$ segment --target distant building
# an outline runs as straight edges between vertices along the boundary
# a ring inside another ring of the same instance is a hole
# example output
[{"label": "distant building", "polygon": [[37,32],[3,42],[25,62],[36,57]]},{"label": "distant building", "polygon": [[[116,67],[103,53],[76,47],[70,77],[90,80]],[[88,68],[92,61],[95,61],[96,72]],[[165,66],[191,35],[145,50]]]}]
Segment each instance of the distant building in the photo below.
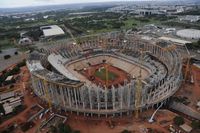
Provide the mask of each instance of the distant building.
[{"label": "distant building", "polygon": [[193,39],[200,39],[200,30],[194,29],[185,29],[177,31],[176,35],[182,38]]},{"label": "distant building", "polygon": [[179,127],[182,128],[185,132],[190,133],[192,131],[192,127],[186,124],[184,124]]},{"label": "distant building", "polygon": [[12,113],[15,108],[16,107],[22,105],[22,103],[20,97],[16,97],[18,98],[11,98],[6,100],[8,101],[4,102],[3,103],[3,107],[5,111],[5,115],[6,114]]},{"label": "distant building", "polygon": [[29,45],[33,44],[32,40],[30,38],[26,37],[22,38],[21,38],[18,43],[20,45]]},{"label": "distant building", "polygon": [[5,81],[11,81],[13,78],[13,76],[8,76]]},{"label": "distant building", "polygon": [[192,15],[186,15],[188,16],[184,16],[179,18],[181,22],[182,21],[193,22],[196,22],[200,20],[200,16]]},{"label": "distant building", "polygon": [[1,92],[0,95],[0,102],[5,99],[12,97],[16,96],[15,95],[15,92],[14,91],[11,91],[7,92]]},{"label": "distant building", "polygon": [[46,19],[50,16],[46,15],[42,17],[44,18],[45,19]]},{"label": "distant building", "polygon": [[22,103],[21,96],[23,95],[17,96],[15,91],[11,90],[12,91],[5,92],[1,92],[0,95],[0,104],[2,104],[5,111],[5,115],[6,114],[12,113],[14,108],[23,104]]},{"label": "distant building", "polygon": [[34,18],[28,18],[24,19],[24,21],[34,21],[36,19]]},{"label": "distant building", "polygon": [[158,10],[154,9],[156,10],[152,9],[154,10],[144,9],[138,9],[140,10],[136,10],[136,13],[140,15],[148,16],[153,15],[164,15],[167,13],[161,10]]},{"label": "distant building", "polygon": [[46,38],[54,36],[64,35],[65,33],[59,26],[55,25],[52,25],[48,26],[44,26],[40,27],[40,29],[43,33],[43,36]]}]

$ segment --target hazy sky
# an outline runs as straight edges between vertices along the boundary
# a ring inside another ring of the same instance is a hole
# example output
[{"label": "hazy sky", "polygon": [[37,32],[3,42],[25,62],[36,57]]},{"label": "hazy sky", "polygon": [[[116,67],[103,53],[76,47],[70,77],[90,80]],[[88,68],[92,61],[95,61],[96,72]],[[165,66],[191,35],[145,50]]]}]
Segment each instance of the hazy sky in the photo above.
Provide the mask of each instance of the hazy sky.
[{"label": "hazy sky", "polygon": [[[30,6],[44,5],[59,4],[75,3],[79,3],[92,2],[98,2],[113,1],[124,1],[122,0],[0,0],[0,8],[11,7],[15,7]],[[128,0],[123,0],[126,1]]]},{"label": "hazy sky", "polygon": [[[33,6],[44,5],[62,4],[77,3],[95,2],[99,2],[114,1],[142,1],[140,0],[0,0],[0,8],[15,7]],[[142,0],[144,1],[146,0]],[[153,0],[155,1],[157,0]]]}]

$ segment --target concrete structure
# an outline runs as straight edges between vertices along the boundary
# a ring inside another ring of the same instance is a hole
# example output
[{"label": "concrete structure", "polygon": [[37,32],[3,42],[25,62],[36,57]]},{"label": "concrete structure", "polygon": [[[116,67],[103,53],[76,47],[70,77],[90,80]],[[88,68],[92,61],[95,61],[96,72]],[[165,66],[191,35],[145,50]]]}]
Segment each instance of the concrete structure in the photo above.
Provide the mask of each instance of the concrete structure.
[{"label": "concrete structure", "polygon": [[177,31],[176,35],[177,33],[177,36],[184,38],[191,39],[200,39],[200,30],[192,29],[185,29]]},{"label": "concrete structure", "polygon": [[136,10],[135,12],[140,15],[148,16],[153,15],[166,15],[166,12],[165,11],[153,9],[154,10],[150,9],[138,9],[140,10]]},{"label": "concrete structure", "polygon": [[22,38],[21,38],[18,43],[20,45],[29,45],[33,44],[32,40],[30,38],[26,37]]},{"label": "concrete structure", "polygon": [[55,25],[52,25],[48,26],[44,26],[40,27],[40,31],[41,29],[43,32],[44,37],[49,37],[53,36],[64,35],[65,33],[64,32],[59,26]]},{"label": "concrete structure", "polygon": [[180,129],[181,127],[185,132],[190,133],[192,131],[192,127],[186,124],[182,124],[184,125],[180,125]]},{"label": "concrete structure", "polygon": [[13,109],[15,109],[15,107],[22,105],[22,101],[21,101],[20,97],[16,97],[16,98],[13,97],[8,99],[2,100],[0,102],[2,104],[5,111],[5,114],[8,114],[13,112]]},{"label": "concrete structure", "polygon": [[14,76],[8,76],[5,81],[11,81],[12,80]]},{"label": "concrete structure", "polygon": [[181,103],[175,102],[172,103],[172,105],[171,103],[169,107],[172,109],[187,115],[195,119],[200,120],[200,116],[199,111],[196,110],[192,108]]},{"label": "concrete structure", "polygon": [[160,40],[169,41],[175,43],[179,45],[183,45],[182,46],[188,43],[192,43],[189,41],[183,40],[169,37],[163,37],[165,36],[159,38]]},{"label": "concrete structure", "polygon": [[[73,68],[72,66],[77,69],[87,67],[88,63],[96,64],[100,63],[104,59],[109,63],[134,76],[134,73],[138,73],[138,69],[132,71],[131,64],[133,64],[138,67],[143,71],[148,71],[148,74],[142,78],[141,100],[139,104],[139,109],[147,109],[154,106],[154,105],[159,106],[159,104],[164,102],[175,93],[181,84],[182,76],[181,69],[182,71],[181,57],[176,49],[163,48],[149,41],[137,39],[140,37],[136,35],[126,35],[116,32],[118,33],[109,33],[90,37],[81,37],[79,45],[74,45],[73,42],[60,42],[60,44],[56,43],[40,50],[40,53],[34,53],[28,58],[27,65],[31,73],[33,89],[34,93],[43,100],[59,109],[80,113],[89,116],[97,115],[98,116],[117,116],[125,114],[127,115],[131,114],[136,108],[136,95],[137,87],[136,79],[132,78],[128,81],[124,81],[124,85],[113,86],[110,88],[103,87],[83,79]],[[49,71],[46,67],[50,65],[57,71]],[[76,66],[74,63],[83,64]],[[143,53],[141,56],[141,50],[142,49]]]},{"label": "concrete structure", "polygon": [[1,101],[8,98],[13,97],[15,96],[15,92],[14,91],[11,91],[7,92],[1,92],[0,95],[0,99]]}]

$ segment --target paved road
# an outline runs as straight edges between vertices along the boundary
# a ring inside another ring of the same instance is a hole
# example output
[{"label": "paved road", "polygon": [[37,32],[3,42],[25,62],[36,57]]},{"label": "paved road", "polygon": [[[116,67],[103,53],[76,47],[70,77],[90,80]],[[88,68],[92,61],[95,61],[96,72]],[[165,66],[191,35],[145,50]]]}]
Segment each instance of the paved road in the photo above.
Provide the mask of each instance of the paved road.
[{"label": "paved road", "polygon": [[6,60],[1,58],[0,59],[0,72],[4,70],[8,67],[14,64],[18,63],[24,59],[25,59],[26,56],[22,55],[16,55],[14,56],[13,56],[10,58]]}]

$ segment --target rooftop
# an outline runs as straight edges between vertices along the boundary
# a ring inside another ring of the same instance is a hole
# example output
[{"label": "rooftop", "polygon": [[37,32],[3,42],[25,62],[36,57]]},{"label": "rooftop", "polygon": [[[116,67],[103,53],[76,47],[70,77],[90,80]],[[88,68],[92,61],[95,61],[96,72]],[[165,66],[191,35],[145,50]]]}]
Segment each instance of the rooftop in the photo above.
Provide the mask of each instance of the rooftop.
[{"label": "rooftop", "polygon": [[43,26],[39,28],[42,30],[45,37],[55,36],[60,35],[64,35],[65,33],[59,26],[55,25],[52,25],[48,26]]}]

